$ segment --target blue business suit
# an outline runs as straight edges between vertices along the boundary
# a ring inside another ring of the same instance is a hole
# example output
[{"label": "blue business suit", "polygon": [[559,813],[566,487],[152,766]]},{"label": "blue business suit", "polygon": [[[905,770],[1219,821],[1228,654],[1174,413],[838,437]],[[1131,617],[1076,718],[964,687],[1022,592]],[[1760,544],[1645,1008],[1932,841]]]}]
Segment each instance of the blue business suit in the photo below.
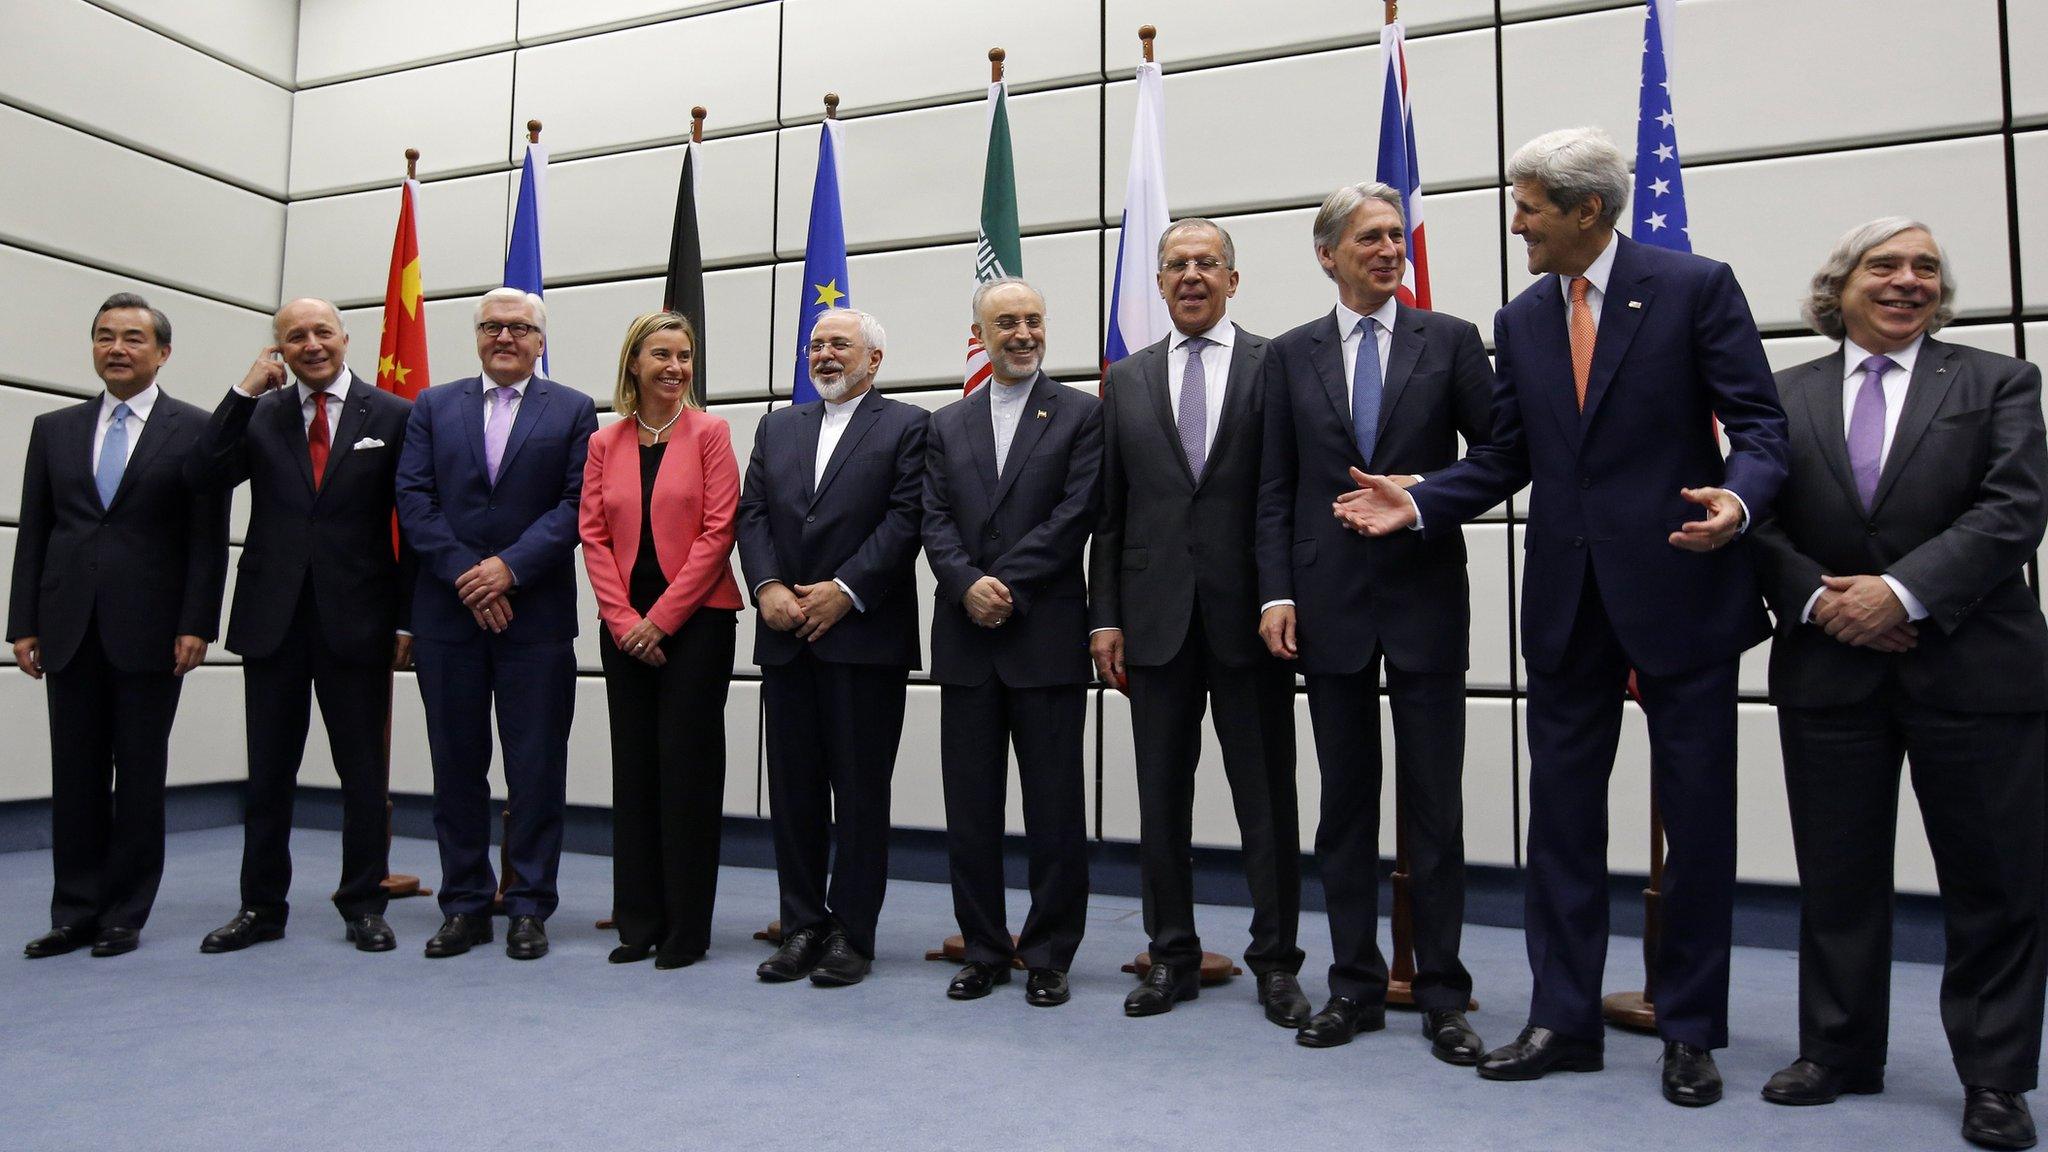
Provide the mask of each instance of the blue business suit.
[{"label": "blue business suit", "polygon": [[[1428,536],[1450,532],[1529,482],[1522,612],[1523,652],[1529,668],[1531,772],[1526,934],[1534,983],[1530,1023],[1581,1039],[1601,1036],[1600,986],[1607,936],[1606,791],[1620,728],[1624,677],[1635,668],[1652,745],[1651,778],[1669,836],[1662,939],[1653,967],[1660,1033],[1668,1040],[1724,1047],[1735,854],[1735,710],[1737,657],[1769,634],[1746,538],[1704,555],[1673,548],[1666,536],[1702,512],[1678,495],[1683,487],[1719,486],[1737,493],[1757,521],[1766,516],[1788,469],[1787,426],[1746,300],[1726,264],[1640,245],[1618,235],[1583,412],[1576,401],[1564,299],[1557,276],[1547,275],[1496,314],[1495,440],[1411,490]],[[1718,418],[1732,446],[1724,462],[1712,423]]]},{"label": "blue business suit", "polygon": [[[397,501],[402,527],[420,562],[411,621],[435,778],[435,823],[444,872],[439,902],[445,914],[487,912],[498,884],[489,859],[490,714],[495,697],[510,801],[508,914],[546,917],[557,904],[555,877],[561,849],[568,738],[575,691],[576,588],[573,561],[587,440],[596,427],[595,404],[584,394],[537,376],[525,386],[494,486],[488,477],[484,442],[486,383],[474,377],[431,388],[418,397],[411,413],[397,477]],[[510,597],[515,616],[504,632],[493,634],[480,627],[455,592],[455,581],[478,561],[495,554],[507,564],[517,581]]]}]

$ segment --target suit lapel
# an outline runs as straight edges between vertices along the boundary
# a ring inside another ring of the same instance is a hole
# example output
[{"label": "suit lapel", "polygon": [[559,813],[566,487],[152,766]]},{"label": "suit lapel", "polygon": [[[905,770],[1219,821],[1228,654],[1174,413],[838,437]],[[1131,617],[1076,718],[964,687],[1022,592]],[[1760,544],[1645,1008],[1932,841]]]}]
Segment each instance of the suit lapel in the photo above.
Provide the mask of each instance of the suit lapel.
[{"label": "suit lapel", "polygon": [[1201,483],[1205,483],[1216,470],[1216,462],[1222,459],[1240,427],[1249,422],[1250,396],[1258,386],[1259,373],[1254,362],[1255,354],[1248,333],[1233,324],[1235,330],[1225,388],[1224,402],[1219,417],[1219,424],[1206,456],[1207,461]]},{"label": "suit lapel", "polygon": [[123,498],[139,481],[138,476],[173,434],[177,413],[165,402],[169,397],[160,390],[158,399],[129,457],[109,510],[120,503]]},{"label": "suit lapel", "polygon": [[799,405],[797,413],[797,459],[800,465],[802,489],[806,508],[816,499],[817,454],[821,434],[824,405],[822,401],[815,401],[807,408]]},{"label": "suit lapel", "polygon": [[993,502],[999,479],[997,467],[992,415],[994,383],[992,379],[970,396],[962,414],[967,423],[966,434],[973,465],[983,487],[984,494]]},{"label": "suit lapel", "polygon": [[[830,485],[863,438],[879,418],[884,401],[871,389],[861,397],[828,462],[823,476],[811,498],[813,506]],[[823,411],[821,403],[819,418],[821,428]],[[815,446],[812,455],[815,460]]]},{"label": "suit lapel", "polygon": [[1316,324],[1310,335],[1312,343],[1310,358],[1339,426],[1343,429],[1345,441],[1351,445],[1350,458],[1363,469],[1367,463],[1359,458],[1350,412],[1351,405],[1343,362],[1342,335],[1339,331],[1334,310]]},{"label": "suit lapel", "polygon": [[460,411],[463,436],[470,445],[477,473],[491,483],[484,437],[484,426],[486,419],[486,402],[484,377],[472,377],[462,384]]},{"label": "suit lapel", "polygon": [[1788,404],[1796,403],[1803,409],[1814,440],[1818,445],[1828,469],[1852,507],[1861,508],[1861,499],[1857,492],[1846,446],[1846,425],[1842,394],[1844,356],[1839,348],[1835,353],[1810,365],[1810,371],[1802,374],[1796,400],[1790,396],[1781,398]]},{"label": "suit lapel", "polygon": [[1651,277],[1639,268],[1633,244],[1624,237],[1616,236],[1617,252],[1602,305],[1582,422],[1585,427],[1590,427],[1600,404],[1616,377],[1618,368],[1646,313],[1653,303],[1654,293],[1650,286]]},{"label": "suit lapel", "polygon": [[542,418],[548,401],[557,385],[536,375],[529,381],[514,417],[514,421],[499,467],[499,475],[503,477],[534,427]]},{"label": "suit lapel", "polygon": [[1056,411],[1056,390],[1050,379],[1041,371],[1035,378],[1019,419],[997,488],[992,506],[999,506],[1019,475]]},{"label": "suit lapel", "polygon": [[369,416],[369,402],[362,392],[365,386],[359,377],[352,382],[342,407],[341,414],[331,430],[330,451],[321,483],[321,491],[325,491],[327,485],[336,474],[344,456],[353,451],[353,446]]},{"label": "suit lapel", "polygon": [[1924,340],[1909,382],[1907,394],[1870,510],[1873,514],[1882,505],[1960,372],[1956,349],[1931,338]]},{"label": "suit lapel", "polygon": [[1382,402],[1377,418],[1375,444],[1384,442],[1386,430],[1402,394],[1426,346],[1426,327],[1415,310],[1404,305],[1398,305],[1383,388]]},{"label": "suit lapel", "polygon": [[[95,436],[103,402],[99,396],[73,408],[72,417],[63,427],[65,442],[55,448],[59,459],[71,459],[76,463],[87,487],[91,489],[93,502],[99,503],[93,456]],[[65,479],[60,473],[55,479],[62,483]]]},{"label": "suit lapel", "polygon": [[1528,329],[1531,345],[1526,355],[1529,363],[1528,387],[1546,392],[1553,415],[1564,432],[1572,452],[1576,455],[1582,447],[1583,429],[1575,390],[1564,301],[1556,275],[1545,273],[1524,306],[1533,317]]},{"label": "suit lapel", "polygon": [[1169,334],[1164,342],[1150,346],[1135,355],[1149,357],[1140,367],[1138,374],[1140,386],[1147,394],[1146,402],[1159,426],[1181,475],[1187,479],[1191,488],[1197,484],[1180,445],[1178,419],[1173,405],[1171,392],[1169,348],[1177,336],[1176,332]]},{"label": "suit lapel", "polygon": [[297,400],[297,384],[291,383],[278,390],[280,398],[273,402],[273,418],[276,422],[277,432],[296,460],[297,470],[308,491],[314,491],[307,437]]}]

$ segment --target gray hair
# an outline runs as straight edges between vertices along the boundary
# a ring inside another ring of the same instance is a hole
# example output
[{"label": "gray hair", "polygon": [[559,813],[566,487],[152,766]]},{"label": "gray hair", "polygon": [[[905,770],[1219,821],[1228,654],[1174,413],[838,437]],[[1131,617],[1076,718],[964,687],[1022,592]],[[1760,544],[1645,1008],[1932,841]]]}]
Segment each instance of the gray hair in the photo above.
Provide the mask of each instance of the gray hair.
[{"label": "gray hair", "polygon": [[[1400,217],[1403,206],[1400,191],[1380,181],[1364,181],[1339,187],[1324,200],[1315,218],[1312,229],[1313,242],[1316,250],[1335,249],[1341,245],[1344,233],[1353,214],[1368,201],[1377,200],[1390,205]],[[1332,269],[1324,269],[1326,276],[1334,280],[1336,275]]]},{"label": "gray hair", "polygon": [[974,322],[980,323],[980,310],[986,298],[997,289],[1010,286],[1022,286],[1038,298],[1042,308],[1045,302],[1044,294],[1023,278],[1014,276],[1004,276],[978,284],[971,300],[971,311]]},{"label": "gray hair", "polygon": [[273,336],[277,335],[277,322],[285,310],[299,303],[315,303],[326,309],[333,318],[337,327],[346,335],[348,331],[345,321],[336,305],[322,298],[310,297],[302,297],[288,300],[273,314],[272,321]]},{"label": "gray hair", "polygon": [[1233,239],[1221,225],[1210,219],[1201,217],[1188,217],[1174,222],[1162,231],[1157,247],[1157,260],[1163,264],[1166,249],[1173,236],[1180,232],[1200,228],[1212,229],[1220,238],[1225,269],[1235,269],[1235,248]]},{"label": "gray hair", "polygon": [[1541,135],[1521,146],[1509,160],[1506,174],[1510,184],[1533,180],[1556,206],[1569,213],[1596,195],[1601,201],[1601,222],[1610,229],[1619,221],[1632,190],[1628,159],[1602,129],[1592,127],[1564,128]]},{"label": "gray hair", "polygon": [[530,308],[534,316],[536,326],[545,337],[547,327],[547,309],[542,296],[512,287],[500,287],[489,291],[479,298],[473,314],[473,324],[481,323],[485,307],[493,301],[504,301],[520,303]]},{"label": "gray hair", "polygon": [[[1884,216],[1850,229],[1837,242],[1821,268],[1813,275],[1807,295],[1801,304],[1801,316],[1816,331],[1831,339],[1842,340],[1847,334],[1841,310],[1841,293],[1848,279],[1868,252],[1905,231],[1922,230],[1933,240],[1933,232],[1921,221],[1902,216]],[[1936,239],[1935,246],[1940,258],[1939,278],[1940,296],[1938,309],[1925,330],[1932,335],[1954,318],[1953,300],[1955,284],[1946,251]]]},{"label": "gray hair", "polygon": [[159,346],[170,347],[172,340],[172,328],[170,320],[164,313],[148,303],[146,299],[134,293],[118,292],[108,297],[99,307],[95,314],[91,331],[96,333],[100,319],[106,312],[119,309],[142,309],[150,314],[155,337]]},{"label": "gray hair", "polygon": [[858,309],[843,307],[833,307],[821,312],[813,324],[809,338],[814,337],[817,324],[829,317],[844,315],[853,317],[856,321],[864,344],[871,351],[885,350],[886,334],[881,322],[874,316]]}]

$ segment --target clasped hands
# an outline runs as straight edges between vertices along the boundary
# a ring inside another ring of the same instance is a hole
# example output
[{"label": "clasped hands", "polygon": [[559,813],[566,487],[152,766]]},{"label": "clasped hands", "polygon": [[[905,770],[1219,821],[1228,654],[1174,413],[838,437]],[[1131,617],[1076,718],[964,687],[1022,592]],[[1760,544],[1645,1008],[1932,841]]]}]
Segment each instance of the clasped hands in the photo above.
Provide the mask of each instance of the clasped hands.
[{"label": "clasped hands", "polygon": [[792,587],[780,581],[772,581],[763,585],[755,595],[762,622],[773,630],[794,633],[801,638],[814,643],[823,636],[853,608],[851,597],[832,579],[810,584],[800,584]]},{"label": "clasped hands", "polygon": [[1854,647],[1866,647],[1885,653],[1903,653],[1917,645],[1917,628],[1908,618],[1908,611],[1889,584],[1881,576],[1868,574],[1851,576],[1822,576],[1823,586],[1808,619],[1834,639]]},{"label": "clasped hands", "polygon": [[459,598],[470,611],[479,626],[495,633],[502,633],[514,619],[514,613],[507,595],[513,585],[512,572],[501,558],[494,556],[485,558],[458,577],[455,587]]}]

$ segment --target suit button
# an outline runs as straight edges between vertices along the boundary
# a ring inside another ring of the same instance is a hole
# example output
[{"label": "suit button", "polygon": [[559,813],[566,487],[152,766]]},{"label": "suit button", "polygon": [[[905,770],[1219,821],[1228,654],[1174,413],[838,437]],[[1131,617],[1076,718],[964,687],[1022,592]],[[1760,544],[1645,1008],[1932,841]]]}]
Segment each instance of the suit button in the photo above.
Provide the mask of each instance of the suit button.
[{"label": "suit button", "polygon": [[1592,481],[1590,477],[1582,477],[1581,480],[1580,485],[1582,489],[1589,489],[1592,485]]},{"label": "suit button", "polygon": [[806,523],[815,523],[816,519],[816,515],[806,515]]},{"label": "suit button", "polygon": [[1572,546],[1575,548],[1579,548],[1584,547],[1584,537],[1574,537],[1572,541]]},{"label": "suit button", "polygon": [[1000,533],[998,529],[994,528],[990,528],[987,534],[988,538],[992,540],[1000,538]]},{"label": "suit button", "polygon": [[1877,526],[1873,523],[1866,526],[1866,535],[1874,537],[1878,534]]}]

